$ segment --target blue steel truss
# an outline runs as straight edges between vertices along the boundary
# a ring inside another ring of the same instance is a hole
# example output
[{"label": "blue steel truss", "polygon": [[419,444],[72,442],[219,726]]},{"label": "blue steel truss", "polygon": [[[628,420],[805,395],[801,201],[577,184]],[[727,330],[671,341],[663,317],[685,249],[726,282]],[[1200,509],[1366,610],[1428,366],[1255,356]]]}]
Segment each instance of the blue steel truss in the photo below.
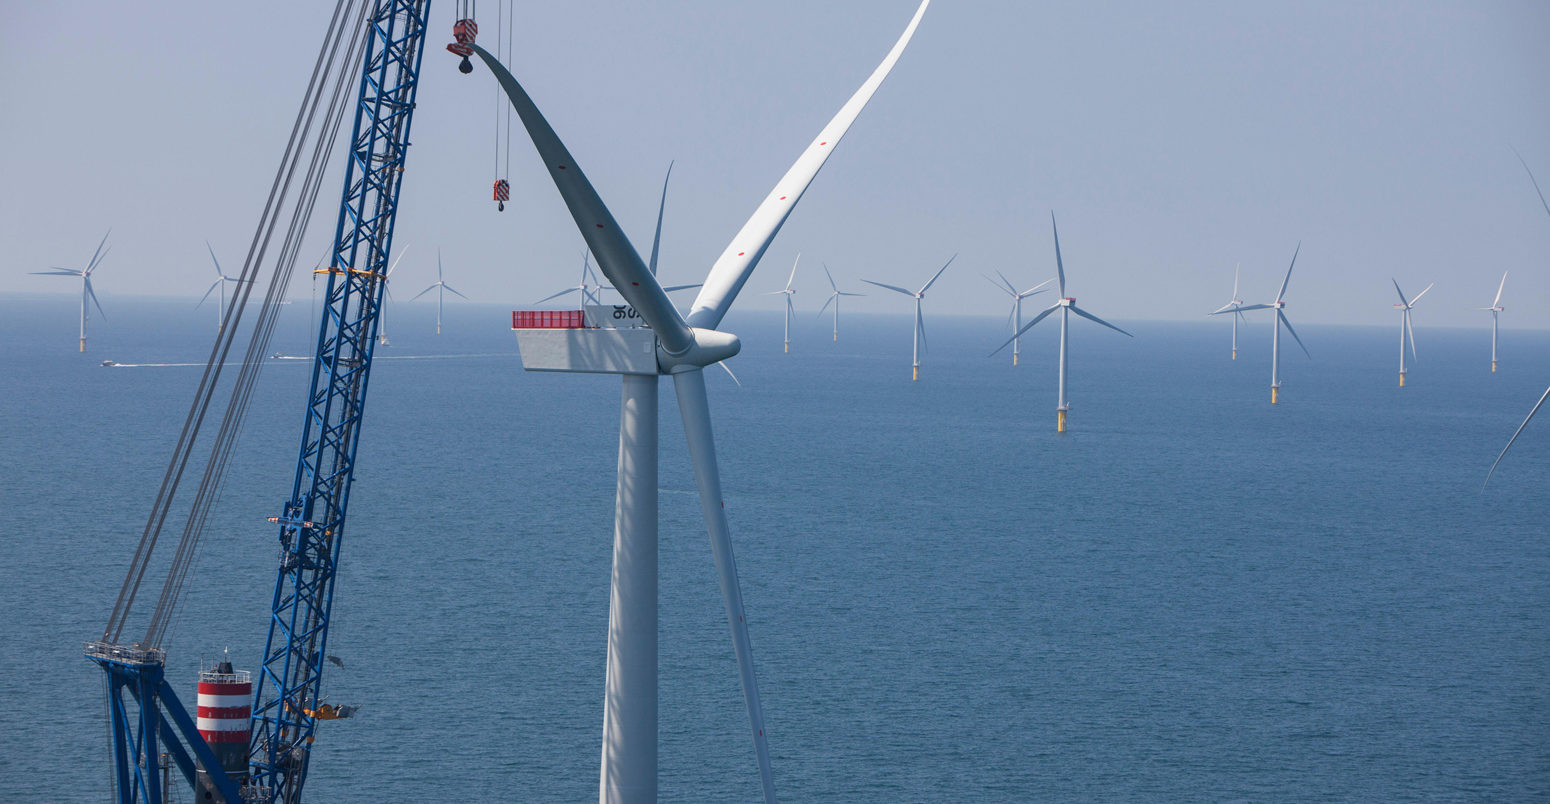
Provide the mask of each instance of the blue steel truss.
[{"label": "blue steel truss", "polygon": [[311,713],[319,704],[332,598],[384,284],[423,51],[429,0],[377,0],[372,13],[332,260],[327,272],[327,288],[293,490],[277,520],[281,550],[264,658],[255,691],[250,752],[253,787],[266,792],[270,801],[299,802],[308,767],[316,722]]},{"label": "blue steel truss", "polygon": [[113,735],[115,800],[121,804],[161,804],[166,794],[157,764],[163,748],[191,788],[196,788],[196,761],[207,771],[208,777],[230,804],[240,804],[243,800],[237,786],[225,772],[164,676],[165,656],[161,650],[132,648],[97,642],[86,645],[86,654],[107,672],[109,714]]}]

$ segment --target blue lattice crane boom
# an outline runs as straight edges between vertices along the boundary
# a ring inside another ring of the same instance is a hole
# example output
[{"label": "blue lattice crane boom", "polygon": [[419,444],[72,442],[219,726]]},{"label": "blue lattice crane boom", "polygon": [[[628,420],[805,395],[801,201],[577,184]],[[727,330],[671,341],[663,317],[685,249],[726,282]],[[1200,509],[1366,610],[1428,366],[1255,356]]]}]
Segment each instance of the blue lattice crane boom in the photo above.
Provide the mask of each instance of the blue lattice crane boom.
[{"label": "blue lattice crane boom", "polygon": [[253,706],[250,757],[252,786],[287,804],[299,801],[306,777],[321,691],[331,608],[376,334],[423,54],[429,0],[377,0],[368,25],[365,58],[331,263],[326,269],[327,287],[293,488],[278,521],[281,559],[274,589],[269,631]]},{"label": "blue lattice crane boom", "polygon": [[[321,687],[331,608],[361,425],[424,49],[429,0],[339,0],[243,269],[243,291],[233,298],[122,589],[101,639],[86,643],[85,654],[105,671],[118,804],[161,804],[174,766],[195,790],[196,799],[241,804],[301,801],[317,719],[334,716],[339,710],[322,703]],[[166,654],[161,647],[244,412],[319,190],[333,141],[355,98],[344,186],[326,274],[326,294],[292,491],[275,521],[281,547],[265,651],[256,682],[226,661],[201,672],[197,711],[184,706],[165,676]],[[145,637],[126,644],[128,621],[215,394],[251,289],[275,234],[282,231],[275,267],[228,405]],[[289,195],[295,177],[301,189]]]}]

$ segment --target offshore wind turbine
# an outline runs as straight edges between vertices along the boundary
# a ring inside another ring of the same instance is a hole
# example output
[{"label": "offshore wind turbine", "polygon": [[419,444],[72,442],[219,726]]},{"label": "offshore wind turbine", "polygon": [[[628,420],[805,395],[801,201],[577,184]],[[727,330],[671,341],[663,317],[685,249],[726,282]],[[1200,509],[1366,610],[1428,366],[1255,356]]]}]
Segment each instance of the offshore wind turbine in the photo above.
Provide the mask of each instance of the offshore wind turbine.
[{"label": "offshore wind turbine", "polygon": [[88,298],[97,308],[105,320],[105,315],[91,285],[91,275],[105,257],[107,252],[102,249],[111,229],[104,235],[85,270],[68,269],[52,266],[52,270],[40,272],[29,272],[35,275],[55,275],[80,277],[82,281],[82,289],[79,338],[79,351],[84,352],[87,338],[86,327],[88,316]]},{"label": "offshore wind turbine", "polygon": [[931,279],[917,291],[910,291],[904,288],[864,279],[861,281],[915,298],[915,321],[912,357],[912,381],[919,381],[920,355],[927,347],[922,310],[922,302],[927,291],[956,258],[956,253],[938,271]]},{"label": "offshore wind turbine", "polygon": [[832,293],[821,308],[817,315],[821,316],[832,302],[834,306],[833,319],[833,341],[837,342],[838,335],[839,299],[844,296],[857,297],[865,296],[866,294],[839,291],[827,266],[824,264],[824,270],[832,289]]},{"label": "offshore wind turbine", "polygon": [[1213,315],[1233,312],[1232,325],[1232,344],[1231,359],[1236,361],[1239,320],[1243,319],[1241,309],[1245,302],[1239,296],[1239,274],[1241,263],[1235,267],[1234,287],[1231,301],[1212,313]]},{"label": "offshore wind turbine", "polygon": [[572,292],[578,292],[578,302],[577,309],[584,309],[589,302],[594,305],[602,304],[599,294],[603,286],[601,280],[596,277],[590,264],[590,251],[584,250],[584,260],[578,285],[566,288],[538,300],[533,304],[540,304]]},{"label": "offshore wind turbine", "polygon": [[1283,311],[1286,304],[1284,298],[1295,263],[1300,250],[1299,242],[1275,301],[1268,304],[1230,306],[1219,310],[1215,314],[1223,314],[1227,313],[1240,314],[1245,311],[1264,309],[1274,310],[1272,349],[1271,405],[1278,404],[1278,392],[1281,384],[1279,378],[1279,333],[1283,325],[1307,355],[1311,356]]},{"label": "offshore wind turbine", "polygon": [[390,345],[385,326],[387,304],[392,300],[391,287],[389,281],[391,276],[407,250],[406,245],[384,274],[383,281],[384,300],[378,319],[378,345],[386,346]]},{"label": "offshore wind turbine", "polygon": [[1013,348],[1012,363],[1015,367],[1019,364],[1020,342],[1020,332],[1022,325],[1021,303],[1023,299],[1044,292],[1043,288],[1054,279],[1049,279],[1025,291],[1019,292],[998,269],[996,273],[999,280],[992,279],[987,275],[981,274],[997,288],[1009,293],[1013,298],[1013,303],[1008,322],[1014,333],[1012,344]]},{"label": "offshore wind turbine", "polygon": [[213,247],[206,241],[207,249],[210,254],[214,268],[217,274],[218,278],[210,287],[196,306],[196,311],[201,306],[211,293],[220,290],[220,305],[217,311],[218,334],[223,329],[226,306],[224,292],[224,286],[227,281],[239,284],[249,280],[243,280],[239,277],[230,277],[225,275],[213,251]]},{"label": "offshore wind turbine", "polygon": [[[740,342],[736,335],[716,330],[773,239],[831,153],[902,54],[931,0],[923,0],[901,36],[880,64],[770,191],[712,266],[687,318],[681,316],[625,234],[566,147],[510,72],[483,48],[468,44],[495,75],[521,119],[574,220],[606,276],[646,322],[657,348],[650,371],[623,372],[613,574],[611,584],[600,796],[602,802],[655,802],[657,791],[657,404],[658,376],[672,376],[712,548],[712,553],[730,629],[758,762],[764,801],[775,802],[768,746],[717,463],[703,369],[738,354]],[[603,337],[607,330],[585,330]]]},{"label": "offshore wind turbine", "polygon": [[1402,311],[1400,346],[1399,381],[1399,387],[1405,387],[1406,368],[1405,355],[1406,340],[1408,336],[1412,359],[1419,361],[1415,351],[1411,313],[1414,305],[1433,285],[1431,284],[1413,299],[1407,300],[1397,284],[1397,280],[1392,280],[1401,302],[1393,306]]},{"label": "offshore wind turbine", "polygon": [[438,249],[437,263],[438,267],[438,281],[427,287],[409,301],[414,301],[432,290],[437,290],[437,320],[436,335],[441,334],[442,322],[443,289],[467,300],[466,296],[457,291],[444,281],[440,250]]},{"label": "offshore wind turbine", "polygon": [[[1545,402],[1546,398],[1550,398],[1550,387],[1545,392],[1533,407],[1499,454],[1488,472],[1485,482],[1482,486],[1483,491],[1495,469],[1520,434]],[[1526,170],[1547,214],[1550,215],[1550,202],[1547,202],[1530,168],[1520,154],[1513,150]]]},{"label": "offshore wind turbine", "polygon": [[1133,338],[1130,333],[1076,306],[1076,298],[1066,296],[1066,282],[1058,239],[1058,229],[1053,211],[1051,217],[1057,263],[1058,287],[1061,297],[1055,304],[1043,311],[1027,324],[1019,328],[1010,339],[995,350],[992,355],[1014,342],[1025,332],[1057,310],[1061,312],[1060,325],[1057,422],[1057,432],[1065,433],[1069,406],[1066,393],[1069,315],[1073,313]]},{"label": "offshore wind turbine", "polygon": [[1491,370],[1493,374],[1497,371],[1498,355],[1497,348],[1498,342],[1499,313],[1505,310],[1501,305],[1501,298],[1503,291],[1507,272],[1504,272],[1495,298],[1491,306],[1478,309],[1492,312],[1493,317],[1492,324],[1491,353]]},{"label": "offshore wind turbine", "polygon": [[800,251],[796,257],[787,283],[784,289],[765,293],[764,295],[784,295],[785,299],[784,336],[784,352],[789,353],[790,342],[789,338],[791,317],[794,311],[793,298],[795,291],[793,287],[796,269],[800,259]]}]

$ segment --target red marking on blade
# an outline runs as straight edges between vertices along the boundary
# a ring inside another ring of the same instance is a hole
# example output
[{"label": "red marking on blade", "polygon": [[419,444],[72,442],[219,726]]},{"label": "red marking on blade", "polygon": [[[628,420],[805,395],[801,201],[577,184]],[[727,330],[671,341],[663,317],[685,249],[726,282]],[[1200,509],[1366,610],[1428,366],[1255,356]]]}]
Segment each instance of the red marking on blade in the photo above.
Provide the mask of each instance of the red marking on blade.
[{"label": "red marking on blade", "polygon": [[639,286],[639,282],[636,282],[632,281],[632,285],[635,286]]},{"label": "red marking on blade", "polygon": [[828,144],[827,143],[826,141],[824,142],[819,142],[820,146],[824,146]]},{"label": "red marking on blade", "polygon": [[779,197],[779,200],[786,200],[787,198],[787,196],[783,196],[785,195]]},{"label": "red marking on blade", "polygon": [[558,169],[563,170],[567,169],[565,165],[557,165]]},{"label": "red marking on blade", "polygon": [[596,224],[597,228],[604,228],[604,226],[602,223],[598,223]]},{"label": "red marking on blade", "polygon": [[740,257],[745,255],[745,252],[738,252],[737,256],[739,256]]}]

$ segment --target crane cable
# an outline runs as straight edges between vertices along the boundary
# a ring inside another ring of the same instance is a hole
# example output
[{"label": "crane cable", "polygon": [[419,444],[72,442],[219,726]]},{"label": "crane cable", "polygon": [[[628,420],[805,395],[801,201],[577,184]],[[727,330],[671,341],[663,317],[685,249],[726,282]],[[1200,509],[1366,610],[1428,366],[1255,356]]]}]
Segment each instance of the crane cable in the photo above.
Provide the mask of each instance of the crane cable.
[{"label": "crane cable", "polygon": [[160,646],[182,599],[182,590],[192,566],[209,517],[223,485],[227,465],[245,423],[248,404],[264,364],[264,360],[294,269],[301,245],[311,219],[346,109],[347,83],[366,38],[364,22],[367,5],[363,4],[355,27],[362,35],[354,38],[340,65],[327,111],[323,115],[319,136],[314,141],[312,157],[297,197],[264,302],[224,416],[174,558],[143,643]]},{"label": "crane cable", "polygon": [[[346,24],[356,0],[338,0],[283,155],[241,271],[239,289],[228,304],[220,334],[212,349],[135,554],[104,632],[104,642],[118,643],[150,563],[205,418],[213,400],[222,371],[278,221],[282,213],[299,161],[342,43],[353,31],[362,32],[364,11],[357,13],[354,28]],[[250,364],[258,342],[272,333],[277,308],[289,273],[278,260],[248,350]],[[246,394],[251,392],[251,371],[248,383],[239,382],[234,392],[235,406],[228,406],[226,414],[233,423],[228,435],[233,438],[246,408]],[[176,556],[168,580],[185,576],[194,544],[180,545],[181,561]],[[205,474],[224,468],[224,461],[216,460],[230,449],[217,443]],[[142,647],[155,647],[159,642],[155,618]],[[189,518],[200,523],[200,530],[205,516],[195,512]],[[304,198],[298,202],[298,208],[311,206]],[[190,531],[185,528],[184,541],[189,541]],[[158,611],[164,609],[163,600],[158,602]],[[318,166],[314,151],[313,168]]]}]

